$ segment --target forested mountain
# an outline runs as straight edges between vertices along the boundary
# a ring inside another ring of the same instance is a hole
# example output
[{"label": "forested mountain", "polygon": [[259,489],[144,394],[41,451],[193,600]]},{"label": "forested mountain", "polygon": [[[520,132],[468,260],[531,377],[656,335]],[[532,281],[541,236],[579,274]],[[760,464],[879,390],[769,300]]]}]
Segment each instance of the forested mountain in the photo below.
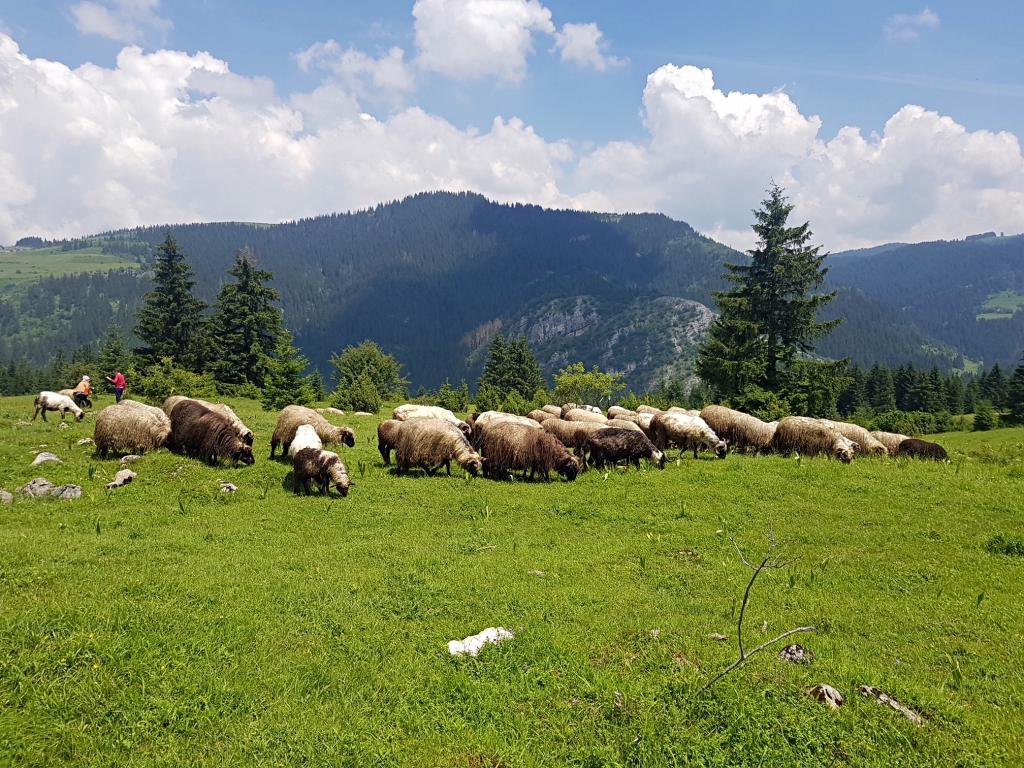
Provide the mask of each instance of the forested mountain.
[{"label": "forested mountain", "polygon": [[[236,223],[173,225],[170,229],[193,266],[201,299],[212,302],[239,247],[250,247],[262,267],[274,273],[287,324],[306,355],[325,372],[330,356],[348,345],[372,338],[405,364],[414,387],[476,374],[482,364],[481,349],[496,332],[528,335],[546,374],[577,360],[624,372],[631,387],[643,389],[666,377],[690,374],[696,344],[710,323],[711,292],[722,287],[723,263],[746,257],[695,232],[689,225],[655,214],[613,215],[491,203],[475,193],[428,193],[352,214],[335,214],[276,225]],[[827,313],[847,320],[818,350],[827,356],[850,356],[860,364],[913,362],[920,366],[958,367],[962,357],[1010,363],[1024,346],[1003,332],[997,341],[983,337],[982,328],[1020,329],[1023,312],[970,325],[992,293],[1021,286],[1021,237],[913,246],[893,245],[832,256],[830,282],[843,288]],[[60,347],[66,351],[100,338],[112,321],[130,331],[141,295],[148,289],[147,264],[154,246],[163,240],[168,227],[149,227],[106,233],[58,245],[70,251],[87,245],[140,259],[139,269],[67,276],[0,288],[0,360],[25,359],[42,364]],[[1007,295],[995,314],[1005,314],[1014,297]]]}]

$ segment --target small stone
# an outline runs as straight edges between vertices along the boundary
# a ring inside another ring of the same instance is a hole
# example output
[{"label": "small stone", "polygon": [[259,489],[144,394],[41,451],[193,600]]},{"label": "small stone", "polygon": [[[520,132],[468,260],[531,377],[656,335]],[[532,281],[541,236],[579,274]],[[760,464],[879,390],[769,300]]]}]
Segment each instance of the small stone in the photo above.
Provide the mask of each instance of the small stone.
[{"label": "small stone", "polygon": [[810,663],[814,656],[813,652],[798,644],[791,644],[782,649],[779,654],[780,659],[788,662],[805,664]]},{"label": "small stone", "polygon": [[32,462],[30,466],[37,466],[47,462],[51,462],[59,464],[63,463],[61,459],[52,453],[48,452],[40,452]]},{"label": "small stone", "polygon": [[120,460],[120,464],[130,464],[139,461],[142,457],[138,455],[132,454],[123,456]]},{"label": "small stone", "polygon": [[58,424],[58,429],[68,429],[69,425],[65,422],[62,422]]},{"label": "small stone", "polygon": [[79,446],[94,445],[94,441],[90,438],[81,438],[75,444]]},{"label": "small stone", "polygon": [[723,642],[727,641],[727,637],[725,635],[715,632],[717,633],[712,633],[708,635],[708,639],[718,642]]},{"label": "small stone", "polygon": [[542,570],[529,570],[526,572],[530,575],[542,578],[546,576],[546,572]]},{"label": "small stone", "polygon": [[40,477],[34,479],[17,490],[20,494],[27,497],[40,497],[49,496],[54,487],[52,483],[45,478]]},{"label": "small stone", "polygon": [[13,495],[9,492],[3,489],[0,489],[0,504],[7,505],[12,504],[13,500]]},{"label": "small stone", "polygon": [[220,491],[223,493],[234,493],[238,490],[237,486],[229,482],[224,481],[220,481]]},{"label": "small stone", "polygon": [[345,412],[337,408],[331,407],[326,407],[324,408],[320,408],[314,409],[318,412],[322,414],[331,414],[340,416],[344,416]]},{"label": "small stone", "polygon": [[122,469],[116,473],[113,480],[105,486],[108,489],[112,489],[123,486],[132,482],[136,476],[136,473],[129,469]]},{"label": "small stone", "polygon": [[831,686],[826,684],[818,684],[804,689],[805,693],[819,701],[827,704],[830,708],[837,709],[844,704],[844,699],[842,695],[838,690]]},{"label": "small stone", "polygon": [[82,490],[81,486],[73,484],[64,484],[51,489],[50,496],[63,500],[71,500],[81,498],[82,494]]},{"label": "small stone", "polygon": [[367,417],[374,416],[374,414],[368,412],[362,411],[357,411],[352,414],[355,416],[363,416]]}]

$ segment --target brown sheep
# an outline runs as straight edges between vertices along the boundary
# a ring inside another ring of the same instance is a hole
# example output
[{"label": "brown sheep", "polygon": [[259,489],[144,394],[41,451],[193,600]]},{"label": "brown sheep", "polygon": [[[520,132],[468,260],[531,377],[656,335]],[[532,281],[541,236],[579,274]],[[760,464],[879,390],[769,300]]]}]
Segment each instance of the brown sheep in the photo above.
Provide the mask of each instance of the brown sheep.
[{"label": "brown sheep", "polygon": [[768,450],[778,422],[767,423],[751,415],[719,405],[709,405],[700,411],[700,416],[718,436],[725,440],[732,450],[756,453],[762,453]]},{"label": "brown sheep", "polygon": [[542,406],[541,410],[560,418],[562,410],[561,407],[551,404],[546,404]]},{"label": "brown sheep", "polygon": [[329,484],[333,483],[342,497],[346,497],[353,483],[349,479],[346,466],[336,453],[314,448],[304,448],[295,452],[293,459],[293,491],[297,494],[303,489],[308,496],[312,494],[311,481],[315,480],[322,495],[329,495]]},{"label": "brown sheep", "polygon": [[180,395],[171,395],[163,402],[162,409],[169,417],[174,407],[179,403],[186,400],[191,400],[213,411],[218,412],[227,417],[232,423],[240,438],[247,444],[251,446],[254,442],[254,434],[238,417],[234,411],[228,405],[221,403],[214,403],[197,398],[192,398]]},{"label": "brown sheep", "polygon": [[854,443],[836,430],[819,420],[807,417],[790,416],[780,420],[772,439],[771,446],[772,450],[783,455],[788,455],[794,452],[808,456],[825,455],[836,458],[845,463],[849,463],[853,460],[856,450]]},{"label": "brown sheep", "polygon": [[471,438],[472,434],[470,424],[460,419],[451,411],[442,407],[407,403],[394,408],[392,418],[398,421],[404,421],[414,418],[434,418],[444,420],[457,426],[467,438]]},{"label": "brown sheep", "polygon": [[718,436],[703,419],[678,412],[664,412],[653,416],[651,423],[652,441],[661,451],[673,445],[683,450],[692,449],[695,458],[697,459],[698,451],[703,448],[714,450],[718,459],[724,459],[728,451],[727,443]]},{"label": "brown sheep", "polygon": [[911,438],[906,435],[882,431],[872,431],[870,435],[884,445],[888,453],[893,456],[897,455],[898,449],[901,443],[906,440]]},{"label": "brown sheep", "polygon": [[591,463],[598,468],[603,468],[605,462],[610,462],[614,465],[620,461],[625,461],[627,466],[632,462],[639,469],[641,457],[663,469],[665,465],[665,455],[636,427],[636,431],[616,428],[603,428],[588,436],[588,447]]},{"label": "brown sheep", "polygon": [[162,410],[133,400],[123,399],[120,403],[106,407],[97,414],[94,432],[94,441],[98,455],[103,459],[112,451],[116,453],[144,453],[164,446],[170,436],[171,430],[170,420]]},{"label": "brown sheep", "polygon": [[527,417],[539,423],[551,418],[557,418],[555,415],[541,409],[537,409],[530,411],[527,415]]},{"label": "brown sheep", "polygon": [[171,414],[171,434],[168,442],[171,448],[215,465],[225,460],[250,465],[254,463],[252,447],[243,442],[231,421],[221,413],[209,409],[193,401],[186,400],[175,405]]},{"label": "brown sheep", "polygon": [[474,414],[472,421],[472,444],[479,450],[482,443],[483,436],[488,429],[499,423],[514,423],[527,428],[542,430],[542,424],[530,418],[498,411],[486,411],[480,414]]},{"label": "brown sheep", "polygon": [[949,457],[947,452],[944,447],[936,443],[913,438],[907,438],[900,443],[897,450],[896,455],[900,457],[929,459],[940,461],[947,461]]},{"label": "brown sheep", "polygon": [[427,418],[417,418],[403,422],[395,447],[395,459],[398,473],[403,474],[415,465],[431,476],[443,465],[447,473],[451,476],[451,461],[455,461],[474,477],[482,471],[484,464],[483,460],[470,444],[461,430],[455,425],[441,419]]},{"label": "brown sheep", "polygon": [[604,425],[587,422],[571,422],[560,419],[549,419],[542,424],[544,431],[551,434],[567,448],[571,449],[578,457],[585,458],[587,447],[587,437],[592,433],[606,427]]},{"label": "brown sheep", "polygon": [[279,414],[271,442],[271,449],[270,458],[274,458],[277,446],[281,445],[285,456],[294,437],[296,431],[301,424],[308,424],[314,427],[317,434],[325,444],[342,444],[352,447],[356,444],[354,432],[350,427],[345,426],[337,427],[331,424],[320,414],[308,407],[297,405],[288,405]]},{"label": "brown sheep", "polygon": [[623,419],[609,419],[605,425],[607,427],[630,430],[644,434],[640,426],[634,421]]},{"label": "brown sheep", "polygon": [[888,452],[884,444],[877,440],[864,428],[856,424],[826,419],[819,420],[835,429],[841,434],[853,442],[858,452],[867,455],[885,456]]},{"label": "brown sheep", "polygon": [[532,480],[538,474],[547,482],[552,469],[569,481],[574,480],[581,470],[581,461],[569,453],[561,442],[545,431],[532,429],[510,422],[502,422],[491,426],[484,435],[483,451],[486,458],[485,471],[489,477],[503,477],[519,469]]},{"label": "brown sheep", "polygon": [[392,419],[383,420],[377,427],[378,443],[378,448],[385,466],[389,466],[391,462],[390,457],[391,452],[397,445],[398,437],[404,422]]},{"label": "brown sheep", "polygon": [[608,420],[604,415],[580,408],[575,408],[564,412],[562,418],[567,421],[586,422],[595,423],[605,425]]}]

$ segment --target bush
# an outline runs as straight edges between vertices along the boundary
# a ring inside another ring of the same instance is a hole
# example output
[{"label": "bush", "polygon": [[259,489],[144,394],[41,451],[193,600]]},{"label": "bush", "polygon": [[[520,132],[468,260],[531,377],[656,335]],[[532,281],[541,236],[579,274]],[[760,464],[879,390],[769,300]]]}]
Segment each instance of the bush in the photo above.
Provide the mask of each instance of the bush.
[{"label": "bush", "polygon": [[382,406],[382,398],[375,385],[368,375],[364,373],[359,375],[351,386],[338,389],[335,394],[335,402],[339,408],[349,411],[367,411],[373,413],[378,412]]},{"label": "bush", "polygon": [[458,389],[453,388],[447,379],[433,398],[435,404],[454,412],[464,412],[469,408],[470,402],[469,388],[467,382],[463,379]]},{"label": "bush", "polygon": [[482,412],[492,410],[502,410],[504,403],[501,393],[494,387],[487,385],[482,385],[478,390],[474,402],[475,411]]},{"label": "bush", "polygon": [[508,413],[520,415],[526,415],[532,408],[532,404],[526,401],[516,390],[512,390],[507,396],[504,401],[502,410]]},{"label": "bush", "polygon": [[867,428],[913,436],[951,431],[954,427],[954,421],[949,413],[943,412],[936,414],[919,411],[905,411],[893,410],[877,414]]},{"label": "bush", "polygon": [[973,431],[985,431],[998,428],[999,424],[999,416],[994,409],[991,402],[987,401],[981,401],[976,405],[973,426]]},{"label": "bush", "polygon": [[161,402],[171,395],[182,395],[190,397],[214,398],[218,396],[217,383],[210,373],[199,374],[177,367],[172,358],[162,358],[160,362],[145,369],[134,383],[130,383],[133,393],[141,394],[155,402]]},{"label": "bush", "polygon": [[1018,557],[1024,557],[1024,540],[1019,537],[1007,537],[1001,534],[997,534],[986,543],[985,548],[989,553]]},{"label": "bush", "polygon": [[571,402],[605,407],[614,399],[617,394],[625,389],[621,375],[603,372],[595,365],[588,371],[582,363],[576,363],[561,370],[555,377],[555,389],[554,394],[556,402],[560,404]]}]

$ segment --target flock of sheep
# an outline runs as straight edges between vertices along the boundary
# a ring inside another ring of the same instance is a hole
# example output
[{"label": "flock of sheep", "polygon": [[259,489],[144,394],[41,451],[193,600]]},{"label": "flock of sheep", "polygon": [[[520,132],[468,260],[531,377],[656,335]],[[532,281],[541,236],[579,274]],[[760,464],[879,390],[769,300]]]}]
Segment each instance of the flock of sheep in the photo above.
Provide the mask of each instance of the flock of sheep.
[{"label": "flock of sheep", "polygon": [[[391,418],[378,424],[378,446],[384,465],[390,465],[393,450],[397,472],[403,474],[416,467],[431,475],[443,467],[450,476],[452,462],[471,474],[503,479],[519,471],[524,477],[549,479],[553,471],[571,482],[590,465],[600,468],[621,463],[639,467],[641,459],[664,469],[667,449],[710,451],[724,459],[728,452],[824,455],[849,463],[858,455],[887,455],[936,459],[948,458],[944,449],[936,444],[888,432],[871,432],[853,423],[791,416],[772,423],[723,406],[711,405],[699,411],[674,407],[664,410],[642,405],[635,411],[613,405],[605,416],[597,407],[571,404],[547,405],[524,416],[493,411],[475,414],[465,422],[449,410],[434,406],[407,404],[395,408]],[[93,438],[99,455],[142,453],[164,447],[212,463],[254,464],[253,434],[228,405],[173,395],[159,409],[127,398],[98,412]],[[318,410],[291,404],[280,411],[271,441],[270,459],[280,448],[293,464],[293,491],[311,493],[313,482],[324,495],[332,485],[344,497],[352,486],[345,464],[337,453],[323,449],[325,444],[355,446],[355,433],[350,427],[332,425]],[[36,397],[33,418],[50,410],[82,420],[84,413],[68,395],[45,390]]]}]

